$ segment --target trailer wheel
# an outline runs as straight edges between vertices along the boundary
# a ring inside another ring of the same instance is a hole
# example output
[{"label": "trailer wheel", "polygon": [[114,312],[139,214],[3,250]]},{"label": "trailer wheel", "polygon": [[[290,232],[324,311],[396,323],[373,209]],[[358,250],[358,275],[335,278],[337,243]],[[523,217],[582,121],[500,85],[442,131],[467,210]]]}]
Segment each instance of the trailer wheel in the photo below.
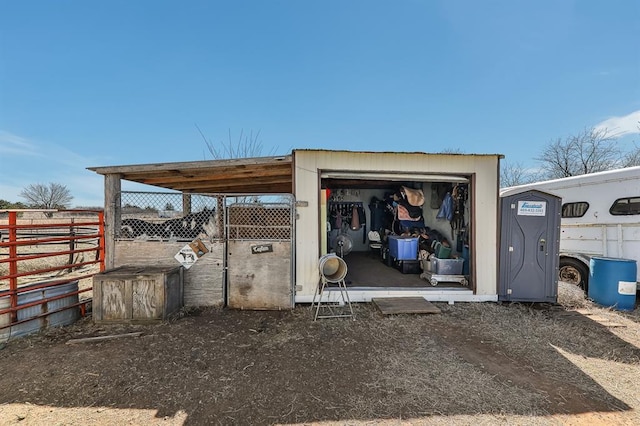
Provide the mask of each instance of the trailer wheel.
[{"label": "trailer wheel", "polygon": [[589,272],[587,266],[578,260],[570,258],[561,258],[559,264],[559,280],[575,285],[581,288],[586,292],[588,291],[588,286]]}]

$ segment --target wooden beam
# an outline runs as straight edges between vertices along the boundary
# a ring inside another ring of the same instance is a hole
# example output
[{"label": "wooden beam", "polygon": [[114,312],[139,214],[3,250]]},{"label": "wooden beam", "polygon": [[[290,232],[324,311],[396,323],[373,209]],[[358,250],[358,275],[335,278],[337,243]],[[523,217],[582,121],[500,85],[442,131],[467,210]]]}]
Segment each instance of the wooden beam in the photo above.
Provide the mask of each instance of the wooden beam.
[{"label": "wooden beam", "polygon": [[[159,184],[168,184],[186,181],[194,182],[198,181],[242,179],[249,179],[276,176],[291,176],[292,170],[289,168],[284,169],[278,168],[257,168],[257,169],[237,171],[226,171],[223,173],[214,172],[210,171],[191,174],[178,174],[159,176],[143,175],[135,179],[146,184],[154,185]],[[127,175],[127,179],[134,179],[132,175]]]},{"label": "wooden beam", "polygon": [[286,155],[284,156],[260,157],[252,158],[213,160],[209,160],[189,162],[156,163],[148,164],[129,165],[115,166],[91,167],[87,169],[102,174],[111,174],[115,173],[124,174],[138,172],[147,172],[173,170],[203,169],[202,168],[208,169],[220,167],[250,166],[259,165],[275,165],[283,163],[292,163],[292,155]]},{"label": "wooden beam", "polygon": [[255,184],[248,184],[242,187],[234,187],[233,189],[215,186],[203,187],[192,189],[184,189],[183,192],[185,192],[215,194],[257,194],[261,193],[268,194],[291,194],[291,182],[286,183],[272,184],[267,185]]},{"label": "wooden beam", "polygon": [[138,337],[142,335],[142,332],[131,332],[131,333],[112,335],[100,336],[83,338],[71,339],[66,342],[66,344],[90,343],[95,342],[99,342],[107,340],[111,340],[115,339],[133,337]]},{"label": "wooden beam", "polygon": [[186,181],[174,183],[168,186],[176,190],[183,190],[187,189],[192,190],[196,190],[200,188],[213,187],[218,187],[231,189],[238,187],[243,187],[264,186],[282,184],[286,183],[290,185],[291,181],[292,181],[291,176],[281,176],[277,177],[256,179],[246,179],[236,180],[232,179],[224,180],[214,180],[199,182]]},{"label": "wooden beam", "polygon": [[121,175],[117,174],[107,174],[104,179],[104,185],[105,203],[104,207],[105,229],[105,268],[110,269],[114,267],[115,251],[115,238],[116,230],[120,228],[121,210],[121,200],[120,196],[121,188]]}]

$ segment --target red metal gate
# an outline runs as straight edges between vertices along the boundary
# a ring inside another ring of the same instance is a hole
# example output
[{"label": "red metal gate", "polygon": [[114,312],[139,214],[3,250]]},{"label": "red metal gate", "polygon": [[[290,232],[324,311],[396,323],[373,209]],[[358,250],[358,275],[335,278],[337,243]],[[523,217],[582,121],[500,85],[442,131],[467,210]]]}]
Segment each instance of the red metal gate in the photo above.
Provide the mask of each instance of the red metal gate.
[{"label": "red metal gate", "polygon": [[[86,285],[73,291],[65,291],[62,295],[59,290],[67,284],[88,278],[104,270],[104,215],[102,211],[88,210],[9,210],[0,213],[4,218],[0,217],[0,336],[9,329],[21,324],[37,321],[37,328],[47,328],[51,315],[70,309],[77,309],[83,317],[91,300],[91,285]],[[81,295],[85,296],[72,303],[65,303],[63,307],[57,302],[69,300],[70,296]],[[23,317],[25,312],[30,312],[27,319]]]}]

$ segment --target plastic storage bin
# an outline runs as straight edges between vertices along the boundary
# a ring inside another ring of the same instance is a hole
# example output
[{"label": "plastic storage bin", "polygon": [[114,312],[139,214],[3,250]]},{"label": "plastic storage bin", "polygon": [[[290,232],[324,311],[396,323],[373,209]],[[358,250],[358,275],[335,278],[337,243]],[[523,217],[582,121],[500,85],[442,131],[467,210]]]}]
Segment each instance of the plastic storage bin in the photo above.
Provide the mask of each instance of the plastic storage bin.
[{"label": "plastic storage bin", "polygon": [[418,237],[405,238],[397,236],[389,236],[389,253],[392,258],[398,260],[417,260],[418,256]]},{"label": "plastic storage bin", "polygon": [[396,262],[396,267],[401,273],[406,274],[419,274],[422,272],[420,266],[420,260],[400,260]]},{"label": "plastic storage bin", "polygon": [[462,274],[464,259],[460,258],[454,259],[440,259],[436,257],[431,257],[431,261],[432,263],[431,268],[431,272],[441,275],[458,275]]}]

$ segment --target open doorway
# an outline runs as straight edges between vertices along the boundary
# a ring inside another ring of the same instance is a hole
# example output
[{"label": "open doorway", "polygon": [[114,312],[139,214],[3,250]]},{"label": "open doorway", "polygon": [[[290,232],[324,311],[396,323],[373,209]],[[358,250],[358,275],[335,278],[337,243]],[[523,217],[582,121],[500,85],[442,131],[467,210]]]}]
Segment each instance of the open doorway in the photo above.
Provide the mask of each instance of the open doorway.
[{"label": "open doorway", "polygon": [[389,174],[350,176],[346,173],[324,171],[322,175],[321,185],[323,201],[321,219],[327,222],[320,228],[326,231],[322,239],[321,253],[333,252],[344,259],[348,267],[346,282],[348,287],[369,289],[464,288],[473,289],[472,268],[472,227],[473,221],[471,205],[472,189],[472,176],[424,175],[408,178]]}]

